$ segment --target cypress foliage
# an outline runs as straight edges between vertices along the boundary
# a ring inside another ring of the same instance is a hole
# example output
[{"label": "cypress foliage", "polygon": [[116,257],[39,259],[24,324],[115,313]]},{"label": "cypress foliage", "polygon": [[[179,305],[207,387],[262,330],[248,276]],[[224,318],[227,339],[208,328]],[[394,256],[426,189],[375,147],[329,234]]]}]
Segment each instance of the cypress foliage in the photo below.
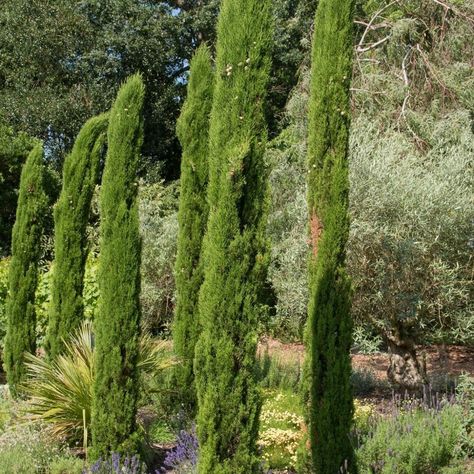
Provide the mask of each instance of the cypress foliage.
[{"label": "cypress foliage", "polygon": [[95,186],[98,180],[100,158],[106,135],[108,115],[105,114],[91,119],[84,125],[77,138],[71,153],[65,160],[63,174],[63,187],[54,211],[55,229],[55,256],[52,283],[52,298],[49,317],[47,348],[50,357],[55,358],[63,349],[63,340],[77,329],[83,318],[83,301],[82,297],[85,266],[87,255],[87,242],[86,229],[89,217],[91,201]]},{"label": "cypress foliage", "polygon": [[216,80],[210,126],[209,199],[210,210],[207,232],[203,243],[204,280],[199,297],[199,314],[202,330],[196,347],[195,364],[198,405],[197,429],[200,448],[198,471],[203,474],[222,473],[236,474],[257,472],[259,468],[256,445],[260,404],[255,367],[257,336],[256,330],[259,308],[258,304],[268,258],[265,225],[267,186],[267,172],[263,157],[266,140],[264,108],[270,65],[270,51],[273,31],[270,0],[223,0],[218,27]]},{"label": "cypress foliage", "polygon": [[310,296],[306,337],[307,351],[305,374],[305,392],[307,400],[313,470],[317,474],[337,474],[346,463],[348,472],[355,473],[356,469],[349,436],[353,412],[353,403],[350,383],[351,365],[350,354],[352,327],[350,311],[350,282],[345,269],[346,244],[349,230],[348,203],[349,188],[348,171],[348,144],[350,121],[350,85],[352,73],[353,30],[354,0],[320,0],[316,15],[312,57],[312,75],[309,120],[308,155],[309,176],[308,181],[308,201],[312,252],[309,265]]},{"label": "cypress foliage", "polygon": [[178,244],[175,271],[177,301],[174,321],[173,334],[175,351],[182,361],[176,368],[176,381],[180,391],[180,402],[189,413],[194,414],[196,407],[196,398],[193,366],[195,345],[199,334],[198,313],[198,297],[203,278],[203,266],[200,257],[203,237],[206,229],[208,214],[207,196],[208,164],[209,120],[212,103],[213,75],[210,52],[208,46],[201,46],[197,51],[190,65],[190,80],[188,86],[188,95],[177,124],[177,133],[183,149],[181,168],[181,186],[178,219],[179,225]]},{"label": "cypress foliage", "polygon": [[139,303],[141,244],[139,224],[136,175],[143,138],[143,123],[142,112],[145,93],[141,75],[134,75],[123,84],[110,113],[108,132],[108,150],[100,195],[101,225],[101,248],[99,274],[100,297],[98,314],[94,326],[96,337],[96,377],[94,387],[92,419],[92,437],[93,445],[92,456],[98,457],[112,451],[127,452],[136,449],[137,433],[135,423],[139,385],[139,375],[137,369],[140,329],[140,307]]},{"label": "cypress foliage", "polygon": [[13,396],[19,396],[19,384],[23,381],[26,374],[24,363],[24,352],[36,353],[36,316],[34,307],[38,273],[38,263],[41,256],[41,238],[44,226],[44,217],[47,212],[48,204],[48,199],[44,189],[43,145],[39,143],[33,148],[24,165],[21,174],[19,195],[15,222],[12,234],[12,256],[9,272],[9,294],[7,300],[7,329],[4,359],[8,382]]}]

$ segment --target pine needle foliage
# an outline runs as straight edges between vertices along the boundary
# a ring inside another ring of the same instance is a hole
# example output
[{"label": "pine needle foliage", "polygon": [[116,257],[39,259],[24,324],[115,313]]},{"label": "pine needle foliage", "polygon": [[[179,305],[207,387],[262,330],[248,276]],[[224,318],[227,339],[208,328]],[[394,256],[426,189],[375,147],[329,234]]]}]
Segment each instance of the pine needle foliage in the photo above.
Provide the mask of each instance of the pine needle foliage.
[{"label": "pine needle foliage", "polygon": [[104,114],[89,120],[80,131],[70,155],[65,159],[63,174],[63,187],[54,211],[55,229],[55,256],[51,291],[52,295],[49,318],[47,348],[49,356],[53,359],[63,350],[63,342],[80,324],[84,316],[83,292],[85,267],[87,256],[87,241],[86,228],[88,223],[93,193],[98,180],[100,159],[106,137],[108,115]]},{"label": "pine needle foliage", "polygon": [[43,145],[39,142],[30,153],[22,169],[18,202],[15,222],[12,234],[12,256],[9,271],[9,293],[7,299],[7,329],[4,359],[8,383],[13,396],[19,396],[19,385],[25,378],[24,354],[28,352],[34,353],[36,349],[36,317],[34,305],[38,276],[38,265],[41,254],[41,239],[43,232],[45,215],[48,207],[48,200],[44,187]]},{"label": "pine needle foliage", "polygon": [[96,343],[96,373],[92,418],[93,458],[113,452],[129,452],[135,450],[137,438],[135,418],[139,393],[139,373],[137,367],[141,316],[139,303],[140,287],[141,240],[139,232],[139,222],[136,175],[143,138],[143,122],[142,113],[145,91],[141,76],[133,75],[123,84],[110,113],[108,132],[108,148],[100,195],[100,208],[101,212],[99,286],[100,294],[98,315],[95,321]]},{"label": "pine needle foliage", "polygon": [[203,45],[196,52],[190,66],[190,78],[188,86],[188,95],[177,124],[177,133],[183,149],[181,168],[181,182],[178,220],[179,228],[177,254],[175,268],[176,294],[176,307],[173,331],[174,348],[183,363],[176,367],[176,381],[180,389],[180,404],[189,414],[194,414],[196,407],[196,394],[193,365],[195,346],[199,334],[198,311],[198,297],[203,278],[203,268],[200,256],[203,238],[206,230],[208,214],[207,196],[208,166],[209,121],[212,103],[213,81],[213,72],[209,47]]},{"label": "pine needle foliage", "polygon": [[264,112],[270,65],[270,53],[273,30],[271,0],[223,0],[218,26],[216,79],[210,125],[209,200],[209,216],[208,227],[203,246],[204,280],[199,297],[199,314],[202,330],[196,348],[195,365],[198,402],[197,431],[200,449],[198,471],[205,474],[222,473],[236,474],[257,472],[259,468],[256,446],[259,413],[261,404],[256,381],[256,365],[257,325],[261,292],[267,266],[268,255],[265,228],[267,201],[267,171],[263,157],[266,141],[266,128]]},{"label": "pine needle foliage", "polygon": [[313,472],[320,474],[334,474],[343,469],[354,474],[356,470],[349,435],[353,411],[353,404],[350,383],[351,366],[350,355],[352,326],[350,311],[351,284],[345,268],[346,246],[349,230],[348,206],[349,202],[348,153],[350,118],[350,85],[352,73],[353,31],[354,0],[321,0],[317,8],[313,41],[311,88],[309,110],[308,162],[308,200],[311,253],[309,267],[309,302],[306,341],[307,351],[304,390],[310,436]]}]

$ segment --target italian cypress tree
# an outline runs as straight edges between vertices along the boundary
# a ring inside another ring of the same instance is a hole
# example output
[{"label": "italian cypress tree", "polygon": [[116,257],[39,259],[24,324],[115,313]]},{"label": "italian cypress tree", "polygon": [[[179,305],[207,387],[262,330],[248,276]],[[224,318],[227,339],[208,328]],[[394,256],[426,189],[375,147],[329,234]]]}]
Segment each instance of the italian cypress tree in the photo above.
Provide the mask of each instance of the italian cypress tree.
[{"label": "italian cypress tree", "polygon": [[138,185],[136,175],[143,138],[143,125],[142,112],[145,93],[141,75],[134,75],[123,84],[110,113],[108,132],[108,149],[100,194],[100,209],[101,213],[100,242],[101,248],[99,274],[99,284],[100,296],[98,314],[94,324],[96,339],[96,376],[94,386],[92,425],[93,456],[98,457],[112,451],[126,452],[134,450],[137,437],[135,418],[139,393],[139,375],[137,369],[140,329],[140,307],[139,303],[141,246],[137,197]]},{"label": "italian cypress tree", "polygon": [[207,195],[208,163],[209,119],[212,103],[213,75],[210,52],[208,46],[201,46],[197,51],[190,65],[190,80],[188,86],[188,95],[177,124],[177,133],[183,149],[181,168],[181,186],[178,219],[179,224],[178,245],[175,269],[176,292],[177,300],[173,331],[175,351],[183,363],[176,365],[176,381],[180,393],[179,398],[181,403],[190,414],[195,413],[196,399],[193,364],[195,345],[199,334],[198,313],[198,297],[203,278],[203,267],[200,257],[203,237],[206,229],[208,214]]},{"label": "italian cypress tree", "polygon": [[265,220],[267,185],[267,173],[263,156],[266,140],[264,109],[270,66],[270,51],[273,31],[271,0],[223,0],[218,27],[216,79],[210,125],[209,200],[209,214],[208,227],[203,246],[204,271],[205,275],[199,298],[199,314],[202,330],[196,347],[195,364],[198,405],[197,428],[200,449],[198,471],[203,474],[222,473],[236,474],[257,472],[259,468],[256,446],[260,406],[255,367],[256,358],[258,305],[268,257],[265,233]]},{"label": "italian cypress tree", "polygon": [[108,121],[108,115],[105,114],[91,119],[84,125],[77,138],[71,153],[65,160],[63,174],[63,187],[54,211],[55,229],[55,256],[52,283],[52,298],[49,317],[47,348],[50,357],[54,358],[63,350],[63,342],[80,324],[83,318],[83,301],[82,297],[85,266],[87,255],[87,241],[86,230],[94,188],[98,180],[100,158],[105,140]]},{"label": "italian cypress tree", "polygon": [[308,146],[308,199],[311,246],[309,269],[310,296],[306,337],[307,351],[305,374],[305,390],[307,401],[313,471],[319,474],[335,474],[340,472],[341,467],[347,465],[345,472],[357,472],[349,436],[353,412],[353,403],[350,383],[351,367],[350,352],[352,332],[350,309],[351,284],[345,269],[346,245],[349,229],[348,204],[349,189],[348,170],[348,144],[350,121],[350,85],[352,73],[353,28],[354,0],[320,0],[317,10],[313,43]]},{"label": "italian cypress tree", "polygon": [[41,256],[41,237],[43,233],[44,219],[48,206],[48,198],[44,189],[43,145],[39,143],[33,148],[24,165],[21,174],[19,194],[15,223],[12,234],[12,256],[9,272],[9,294],[7,300],[7,328],[4,359],[8,382],[13,396],[19,396],[19,385],[24,379],[26,373],[24,363],[24,352],[36,353],[36,316],[34,307],[38,273],[38,263]]}]

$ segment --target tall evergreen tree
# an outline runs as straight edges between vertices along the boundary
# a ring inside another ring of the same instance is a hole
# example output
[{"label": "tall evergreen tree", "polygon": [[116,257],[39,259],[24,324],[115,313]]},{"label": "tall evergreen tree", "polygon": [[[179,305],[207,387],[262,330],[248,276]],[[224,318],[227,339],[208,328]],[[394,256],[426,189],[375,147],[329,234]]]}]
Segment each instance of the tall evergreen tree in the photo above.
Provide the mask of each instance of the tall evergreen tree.
[{"label": "tall evergreen tree", "polygon": [[93,456],[97,457],[112,451],[130,451],[134,449],[137,436],[136,425],[136,414],[139,385],[137,366],[140,330],[140,307],[139,303],[141,246],[137,196],[138,186],[136,174],[143,140],[143,121],[142,114],[145,89],[140,75],[134,75],[123,84],[110,113],[108,132],[108,148],[100,195],[101,225],[101,246],[99,280],[100,297],[98,314],[94,326],[96,337],[96,375],[94,387],[92,426]]},{"label": "tall evergreen tree", "polygon": [[19,385],[24,379],[26,373],[24,363],[24,352],[34,353],[36,349],[36,316],[34,307],[38,273],[38,265],[41,254],[41,237],[43,232],[44,220],[48,205],[48,199],[44,189],[43,147],[39,142],[30,153],[23,167],[21,174],[19,195],[15,222],[12,234],[12,256],[9,272],[9,293],[7,301],[7,329],[4,358],[8,381],[12,395],[17,396],[19,392]]},{"label": "tall evergreen tree", "polygon": [[204,474],[221,473],[237,474],[257,472],[259,468],[256,446],[260,401],[255,376],[258,305],[268,257],[265,233],[265,217],[267,189],[267,172],[263,157],[266,141],[266,127],[264,113],[270,66],[270,53],[273,26],[270,0],[223,0],[218,27],[216,80],[210,126],[209,199],[210,212],[207,231],[203,246],[204,271],[205,275],[199,298],[199,314],[202,330],[196,348],[195,364],[198,405],[199,472]]},{"label": "tall evergreen tree", "polygon": [[312,74],[309,119],[308,154],[309,177],[308,182],[308,199],[311,252],[309,267],[310,296],[306,337],[307,351],[305,374],[305,391],[307,400],[313,471],[319,474],[337,474],[346,463],[350,473],[357,472],[349,436],[353,412],[353,403],[350,382],[351,366],[350,353],[352,329],[350,310],[351,285],[345,269],[346,245],[349,229],[348,204],[349,191],[348,168],[348,144],[350,121],[350,87],[352,72],[354,0],[320,0],[316,14],[312,58]]},{"label": "tall evergreen tree", "polygon": [[212,105],[213,75],[210,52],[208,46],[201,46],[197,51],[190,65],[190,78],[187,99],[183,107],[177,126],[177,131],[183,150],[181,166],[181,186],[178,218],[179,224],[178,244],[175,271],[177,301],[173,332],[175,352],[183,362],[176,366],[176,380],[179,387],[181,403],[189,413],[194,413],[196,405],[196,398],[193,366],[195,346],[199,334],[198,313],[198,297],[203,278],[203,265],[200,257],[203,237],[207,226],[208,211],[207,198],[208,164],[209,120]]},{"label": "tall evergreen tree", "polygon": [[63,171],[63,187],[54,211],[55,229],[55,256],[52,283],[52,298],[49,319],[47,349],[50,357],[54,358],[63,350],[63,342],[80,324],[83,318],[83,301],[82,297],[85,266],[87,255],[87,240],[86,231],[94,189],[98,179],[100,158],[105,139],[109,115],[105,114],[89,120],[82,128],[77,138],[71,154],[66,158]]}]

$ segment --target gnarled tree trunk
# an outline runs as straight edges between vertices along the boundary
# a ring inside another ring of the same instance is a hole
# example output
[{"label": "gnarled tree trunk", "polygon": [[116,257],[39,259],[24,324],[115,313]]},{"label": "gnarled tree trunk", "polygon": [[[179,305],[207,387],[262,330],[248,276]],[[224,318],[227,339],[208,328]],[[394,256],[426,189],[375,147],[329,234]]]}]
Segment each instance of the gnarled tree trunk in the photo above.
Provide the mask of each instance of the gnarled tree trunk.
[{"label": "gnarled tree trunk", "polygon": [[424,361],[420,362],[417,353],[414,341],[408,338],[402,338],[389,337],[388,342],[390,359],[387,374],[389,381],[406,389],[413,390],[418,388],[422,385],[427,382],[426,373],[426,366]]}]

